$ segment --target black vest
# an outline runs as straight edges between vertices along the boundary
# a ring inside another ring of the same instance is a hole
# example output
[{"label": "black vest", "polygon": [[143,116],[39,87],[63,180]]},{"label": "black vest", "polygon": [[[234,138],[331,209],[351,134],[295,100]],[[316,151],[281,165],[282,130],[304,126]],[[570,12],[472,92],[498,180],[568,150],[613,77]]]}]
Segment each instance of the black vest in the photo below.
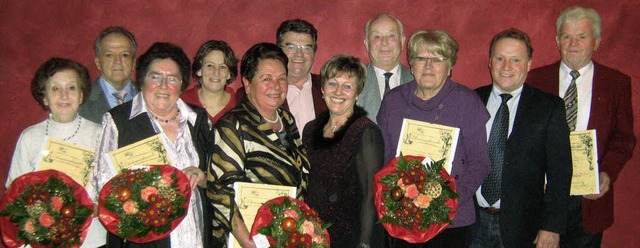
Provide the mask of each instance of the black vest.
[{"label": "black vest", "polygon": [[[122,147],[150,137],[157,134],[154,129],[148,114],[140,114],[132,119],[129,119],[133,101],[129,101],[115,107],[109,111],[113,119],[118,131],[118,147]],[[205,109],[192,105],[186,104],[198,114],[194,125],[188,122],[189,130],[200,161],[199,168],[207,174],[209,161],[212,153],[214,142],[214,138],[208,124],[208,115]],[[199,188],[198,191],[202,200],[203,218],[204,228],[202,231],[202,235],[204,247],[211,247],[212,231],[213,208],[206,194],[206,189]],[[107,242],[107,247],[148,248],[170,247],[170,237],[157,241],[141,244],[130,242],[126,242],[112,233],[108,233]]]}]

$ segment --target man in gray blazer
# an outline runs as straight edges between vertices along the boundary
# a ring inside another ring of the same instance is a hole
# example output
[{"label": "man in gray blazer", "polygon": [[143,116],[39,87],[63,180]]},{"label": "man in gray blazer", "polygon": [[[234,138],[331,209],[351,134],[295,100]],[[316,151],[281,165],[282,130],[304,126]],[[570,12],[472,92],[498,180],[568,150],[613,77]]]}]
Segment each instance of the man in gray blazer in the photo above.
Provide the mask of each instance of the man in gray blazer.
[{"label": "man in gray blazer", "polygon": [[134,35],[124,28],[112,26],[105,29],[100,33],[94,44],[95,56],[94,61],[99,72],[100,76],[92,86],[91,93],[88,99],[79,109],[80,116],[99,124],[101,123],[103,114],[112,108],[124,102],[131,100],[137,92],[132,82],[131,77],[135,62],[135,56],[137,45]]},{"label": "man in gray blazer", "polygon": [[369,118],[375,122],[382,98],[387,91],[399,85],[412,81],[413,77],[410,70],[400,63],[400,56],[402,52],[405,41],[403,26],[400,20],[388,14],[380,14],[371,18],[365,25],[365,35],[364,44],[369,56],[370,62],[367,66],[367,73],[364,88],[357,100],[357,104],[365,109]]}]

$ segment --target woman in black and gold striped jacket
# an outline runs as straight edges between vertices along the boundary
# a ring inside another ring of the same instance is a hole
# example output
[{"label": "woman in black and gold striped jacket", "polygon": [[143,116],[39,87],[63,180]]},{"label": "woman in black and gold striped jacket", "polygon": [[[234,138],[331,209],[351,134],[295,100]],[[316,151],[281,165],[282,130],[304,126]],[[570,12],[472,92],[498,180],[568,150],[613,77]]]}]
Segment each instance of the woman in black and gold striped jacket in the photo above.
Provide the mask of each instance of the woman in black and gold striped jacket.
[{"label": "woman in black and gold striped jacket", "polygon": [[215,145],[208,172],[208,196],[214,204],[214,235],[217,240],[215,247],[226,247],[228,234],[232,233],[242,247],[256,247],[249,236],[249,232],[234,200],[235,194],[233,182],[248,182],[292,186],[297,188],[297,198],[302,199],[306,195],[309,164],[292,114],[280,107],[286,98],[287,88],[287,56],[277,45],[268,43],[260,43],[255,45],[246,52],[241,63],[241,74],[247,98],[218,121],[213,131],[215,136]]}]

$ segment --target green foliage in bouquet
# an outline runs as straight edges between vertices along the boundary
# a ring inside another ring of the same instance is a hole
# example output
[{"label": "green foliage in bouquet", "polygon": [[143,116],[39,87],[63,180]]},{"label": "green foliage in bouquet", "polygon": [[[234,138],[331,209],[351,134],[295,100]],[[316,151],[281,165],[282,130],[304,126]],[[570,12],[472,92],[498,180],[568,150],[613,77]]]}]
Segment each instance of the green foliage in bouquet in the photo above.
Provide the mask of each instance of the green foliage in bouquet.
[{"label": "green foliage in bouquet", "polygon": [[383,202],[386,210],[383,216],[380,220],[381,223],[389,223],[404,227],[410,230],[417,227],[418,230],[424,230],[428,229],[430,225],[441,223],[453,223],[449,218],[450,209],[446,204],[447,200],[451,198],[458,198],[457,194],[451,190],[449,181],[442,178],[440,174],[444,164],[444,159],[436,162],[432,162],[425,166],[418,159],[408,160],[401,155],[397,160],[397,164],[395,168],[396,172],[381,178],[382,183],[389,188],[383,192]]},{"label": "green foliage in bouquet", "polygon": [[52,176],[46,182],[25,186],[23,192],[12,202],[6,205],[4,209],[0,212],[0,216],[9,216],[11,222],[17,224],[20,229],[17,236],[17,241],[23,241],[27,244],[38,245],[43,245],[55,247],[67,247],[80,244],[80,233],[85,222],[92,214],[92,209],[79,204],[75,198],[73,188],[64,183],[61,179]]}]

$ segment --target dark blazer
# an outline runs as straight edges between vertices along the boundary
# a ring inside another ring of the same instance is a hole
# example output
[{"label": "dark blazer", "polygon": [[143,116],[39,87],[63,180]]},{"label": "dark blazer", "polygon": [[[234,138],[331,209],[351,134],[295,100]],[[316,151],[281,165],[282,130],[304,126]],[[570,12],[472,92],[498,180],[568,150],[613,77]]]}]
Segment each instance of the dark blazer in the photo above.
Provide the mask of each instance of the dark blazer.
[{"label": "dark blazer", "polygon": [[[500,228],[502,240],[505,247],[533,247],[533,242],[540,229],[562,234],[566,226],[570,184],[572,170],[568,127],[565,118],[565,112],[563,100],[556,96],[542,92],[525,84],[521,94],[516,113],[515,119],[512,130],[507,141],[505,155],[505,163],[502,174],[502,184],[500,218]],[[492,89],[492,84],[475,90],[486,105]],[[545,173],[547,179],[547,183],[545,191]]]},{"label": "dark blazer", "polygon": [[[98,78],[92,85],[91,92],[86,102],[79,107],[78,112],[81,116],[97,124],[101,124],[103,115],[111,109],[103,90],[99,82],[100,78]],[[134,92],[137,90],[133,87]]]},{"label": "dark blazer", "polygon": [[[363,90],[359,96],[357,101],[357,105],[363,107],[367,112],[367,116],[377,124],[377,115],[381,104],[382,98],[380,95],[380,90],[373,64],[369,63],[366,68],[367,73]],[[404,84],[414,80],[412,75],[410,69],[401,64],[399,68],[400,74],[400,84]]]},{"label": "dark blazer", "polygon": [[[154,129],[148,115],[141,114],[129,120],[133,100],[114,107],[110,112],[118,130],[118,147],[123,147],[157,134]],[[205,109],[189,104],[187,105],[197,113],[197,117],[194,126],[189,122],[189,129],[200,161],[199,168],[206,173],[208,166],[209,158],[213,151],[213,133],[210,132],[208,115]],[[198,190],[203,206],[203,212],[204,228],[202,231],[202,235],[204,247],[213,247],[212,240],[212,225],[213,207],[206,195],[206,189],[199,188]],[[164,239],[142,244],[127,242],[111,233],[107,234],[107,247],[147,248],[156,247],[170,247],[170,236]]]},{"label": "dark blazer", "polygon": [[83,117],[97,124],[101,124],[103,115],[111,109],[101,86],[98,78],[92,85],[91,92],[87,99],[85,103],[80,106],[78,113]]},{"label": "dark blazer", "polygon": [[[635,146],[636,140],[633,131],[633,119],[631,99],[631,81],[630,77],[616,70],[594,62],[594,71],[590,118],[588,122],[588,129],[596,129],[599,170],[607,173],[611,179],[609,193],[596,200],[582,199],[582,212],[584,231],[590,233],[600,233],[613,224],[614,217],[613,212],[614,184],[625,163],[630,160]],[[530,82],[541,90],[555,95],[559,95],[559,75],[560,61],[530,71],[528,77]]]},{"label": "dark blazer", "polygon": [[[311,74],[312,88],[311,87],[315,114],[316,118],[318,117],[321,112],[327,111],[327,107],[322,94],[322,84],[320,75],[315,74]],[[237,103],[240,103],[246,96],[246,92],[243,86],[236,91],[236,95]],[[282,105],[282,109],[283,108],[289,111],[288,103],[286,99]],[[303,132],[300,129],[299,132]]]}]

